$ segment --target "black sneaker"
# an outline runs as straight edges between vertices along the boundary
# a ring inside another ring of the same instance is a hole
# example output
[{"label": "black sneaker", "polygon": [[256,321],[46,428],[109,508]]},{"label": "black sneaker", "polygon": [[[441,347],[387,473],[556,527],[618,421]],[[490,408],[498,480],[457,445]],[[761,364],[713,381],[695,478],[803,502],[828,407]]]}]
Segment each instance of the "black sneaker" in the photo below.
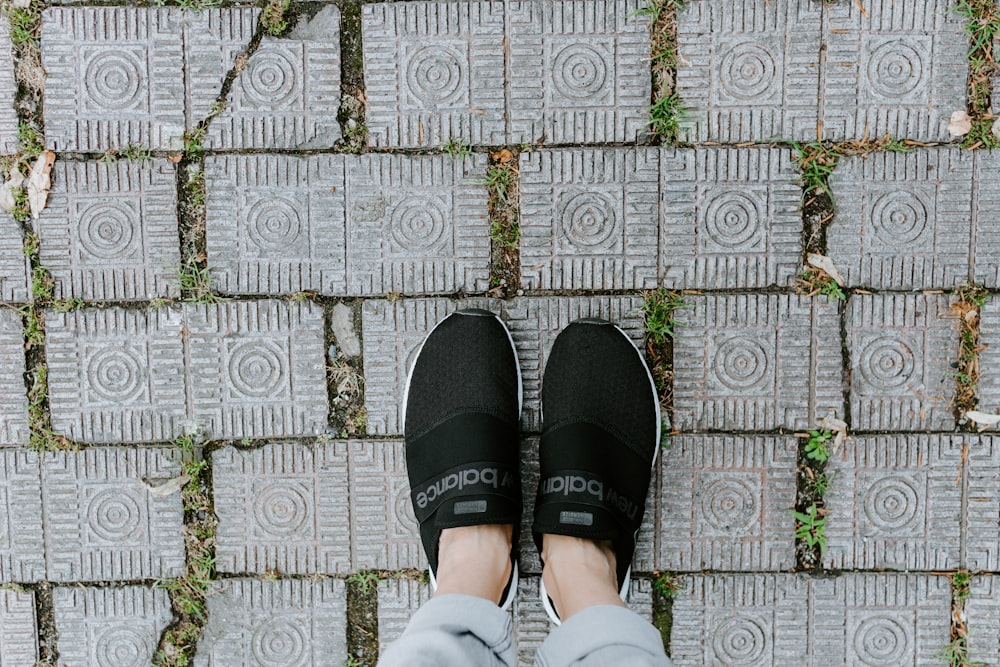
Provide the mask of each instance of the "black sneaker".
[{"label": "black sneaker", "polygon": [[404,427],[407,468],[414,511],[420,527],[421,540],[428,559],[432,591],[437,588],[438,542],[442,530],[453,527],[492,524],[512,524],[514,528],[511,557],[513,565],[511,578],[503,595],[501,606],[508,609],[516,592],[518,571],[516,555],[522,506],[519,466],[519,424],[522,401],[521,374],[512,338],[501,319],[489,311],[472,309],[456,312],[438,323],[423,342],[409,375],[404,396]]},{"label": "black sneaker", "polygon": [[[654,382],[642,355],[624,332],[610,322],[594,319],[575,320],[557,337],[545,367],[542,392],[543,429],[540,444],[540,477],[534,512],[533,537],[541,554],[543,533],[611,541],[617,558],[617,577],[622,601],[626,599],[638,531],[642,522],[653,464],[659,451],[660,427],[659,401]],[[552,621],[561,622],[542,584],[541,600]]]}]

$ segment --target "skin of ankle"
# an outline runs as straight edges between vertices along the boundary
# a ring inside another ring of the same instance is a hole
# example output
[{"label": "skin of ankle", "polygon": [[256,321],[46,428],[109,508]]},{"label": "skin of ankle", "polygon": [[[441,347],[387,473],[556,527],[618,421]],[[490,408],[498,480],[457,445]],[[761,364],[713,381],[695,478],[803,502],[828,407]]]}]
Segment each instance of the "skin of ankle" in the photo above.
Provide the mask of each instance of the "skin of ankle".
[{"label": "skin of ankle", "polygon": [[484,598],[498,604],[511,575],[512,567],[510,556],[513,529],[513,525],[482,525],[444,529],[439,539],[438,566],[436,575],[437,587],[434,596],[457,593]]},{"label": "skin of ankle", "polygon": [[544,562],[542,576],[547,591],[560,617],[564,621],[587,607],[600,605],[625,606],[619,594],[616,570],[616,559],[611,543],[572,537],[546,534],[543,538],[542,558]]}]

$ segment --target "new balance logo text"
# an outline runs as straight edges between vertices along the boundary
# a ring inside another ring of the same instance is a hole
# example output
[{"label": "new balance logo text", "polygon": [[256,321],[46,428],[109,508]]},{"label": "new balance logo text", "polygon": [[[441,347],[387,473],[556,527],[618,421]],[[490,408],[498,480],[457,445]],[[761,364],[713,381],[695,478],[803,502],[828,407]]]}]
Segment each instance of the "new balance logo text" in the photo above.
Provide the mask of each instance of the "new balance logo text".
[{"label": "new balance logo text", "polygon": [[467,487],[478,486],[484,486],[494,489],[512,487],[514,482],[512,474],[506,472],[502,473],[495,467],[476,469],[469,469],[450,474],[437,480],[416,494],[416,503],[418,508],[423,509],[447,492],[453,490],[461,490]]},{"label": "new balance logo text", "polygon": [[580,476],[566,475],[547,479],[543,482],[541,493],[545,495],[552,494],[561,494],[567,496],[571,494],[589,494],[612,506],[631,520],[635,520],[639,510],[639,506],[612,488],[608,488],[606,494],[603,482],[596,480],[589,480]]}]

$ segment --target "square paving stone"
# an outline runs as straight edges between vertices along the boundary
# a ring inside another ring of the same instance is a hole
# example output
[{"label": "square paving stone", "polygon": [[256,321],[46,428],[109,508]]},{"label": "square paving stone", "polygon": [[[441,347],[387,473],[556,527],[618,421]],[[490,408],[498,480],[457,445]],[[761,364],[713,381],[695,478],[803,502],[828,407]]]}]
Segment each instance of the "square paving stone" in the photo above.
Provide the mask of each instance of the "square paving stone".
[{"label": "square paving stone", "polygon": [[321,434],[328,428],[328,409],[325,368],[324,318],[322,308],[310,302],[255,301],[186,306],[187,370],[191,386],[189,413],[197,422],[199,431],[209,438],[277,437]]},{"label": "square paving stone", "polygon": [[121,148],[130,143],[139,143],[156,150],[181,148],[185,129],[183,55],[181,32],[182,10],[126,7],[47,8],[42,15],[41,53],[46,76],[44,95],[47,148],[58,151],[102,151]]},{"label": "square paving stone", "polygon": [[1000,664],[1000,634],[996,630],[1000,625],[1000,577],[987,575],[972,577],[970,584],[970,594],[965,603],[965,610],[967,618],[968,659],[970,664],[984,664],[993,665]]},{"label": "square paving stone", "polygon": [[978,394],[980,402],[979,409],[988,412],[997,412],[1000,408],[1000,297],[992,296],[981,309],[980,332],[980,346],[987,346],[979,352],[981,374],[978,385]]},{"label": "square paving stone", "polygon": [[507,3],[509,132],[508,143],[539,143],[562,144],[632,142],[645,133],[651,89],[649,66],[649,29],[647,19],[636,12],[644,5],[637,0],[575,0],[562,2],[513,0]]},{"label": "square paving stone", "polygon": [[393,570],[410,568],[425,569],[428,564],[420,540],[419,527],[413,511],[406,468],[404,443],[400,440],[350,441],[349,446],[351,545],[352,566],[354,570],[371,569],[388,569]]},{"label": "square paving stone", "polygon": [[878,152],[871,155],[844,157],[829,179],[837,213],[828,231],[828,255],[843,274],[848,285],[885,289],[951,288],[970,279],[970,248],[972,224],[973,153],[961,150],[927,148],[910,153]]},{"label": "square paving stone", "polygon": [[86,667],[91,665],[138,664],[151,663],[164,629],[174,619],[167,590],[142,586],[126,586],[118,588],[55,587],[52,592],[55,621],[58,632],[59,662],[67,667]]},{"label": "square paving stone", "polygon": [[959,436],[915,435],[855,436],[829,458],[826,475],[832,481],[825,496],[827,549],[824,561],[826,567],[838,570],[867,569],[915,570],[930,571],[957,568],[961,565],[964,478],[963,447],[967,439]]},{"label": "square paving stone", "polygon": [[367,300],[362,305],[362,334],[365,384],[365,406],[368,417],[367,432],[373,435],[393,435],[402,433],[403,406],[402,401],[407,378],[421,343],[434,326],[448,315],[462,308],[482,308],[500,314],[501,301],[486,299],[472,299],[455,301],[444,299],[416,299],[412,300],[389,301]]},{"label": "square paving stone", "polygon": [[14,71],[12,45],[10,40],[7,21],[1,21],[0,26],[0,154],[13,153],[17,151],[17,138],[19,122],[14,106],[14,100],[17,88],[14,78]]},{"label": "square paving stone", "polygon": [[382,651],[402,634],[412,616],[431,596],[430,585],[411,579],[398,578],[400,579],[381,579],[378,584],[378,642]]},{"label": "square paving stone", "polygon": [[151,489],[181,475],[179,466],[165,450],[145,449],[94,448],[76,452],[52,452],[45,454],[42,463],[43,495],[43,521],[48,580],[61,582],[78,581],[113,581],[176,577],[183,573],[185,556],[182,528],[183,513],[180,492],[157,497]]},{"label": "square paving stone", "polygon": [[[337,6],[325,6],[309,19],[303,18],[286,37],[279,38],[265,35],[234,81],[228,95],[226,109],[213,120],[206,136],[206,145],[212,148],[306,149],[331,147],[342,137],[337,117],[340,105],[340,14]],[[239,22],[241,41],[248,41],[257,26],[249,20]],[[218,77],[215,90],[221,85],[222,77]],[[244,9],[239,11],[249,13],[257,10]]]},{"label": "square paving stone", "polygon": [[30,591],[18,591],[3,589],[0,593],[0,665],[15,667],[23,665],[35,665],[38,658],[38,646],[34,594]]},{"label": "square paving stone", "polygon": [[739,295],[735,296],[692,296],[685,299],[688,306],[677,311],[674,345],[674,402],[676,426],[681,429],[764,430],[779,428],[805,429],[827,415],[842,416],[843,408],[840,326],[837,308],[824,300],[782,295]]},{"label": "square paving stone", "polygon": [[[950,638],[951,596],[950,580],[946,576],[877,574],[847,574],[836,578],[814,579],[809,582],[808,620],[804,625],[808,630],[808,665],[916,665],[928,667],[941,664],[939,653]],[[802,664],[801,660],[789,664]]]},{"label": "square paving stone", "polygon": [[821,6],[810,0],[790,0],[786,2],[762,3],[757,0],[710,0],[688,4],[677,15],[678,63],[676,81],[677,92],[686,108],[681,120],[680,141],[717,141],[722,142],[767,141],[777,138],[814,141],[819,114],[816,93],[820,79]]},{"label": "square paving stone", "polygon": [[0,374],[0,445],[26,445],[29,439],[28,408],[24,375],[26,369],[24,348],[23,323],[19,311],[0,307],[0,367],[6,370]]},{"label": "square paving stone", "polygon": [[46,312],[46,354],[48,365],[49,402],[54,431],[78,442],[122,442],[168,440],[182,433],[181,423],[187,418],[182,312],[173,308],[137,311],[116,308],[104,310],[90,309],[67,313]]},{"label": "square paving stone", "polygon": [[459,160],[448,156],[367,155],[347,158],[347,244],[346,257],[348,293],[352,295],[378,295],[393,292],[408,294],[451,293],[457,291],[485,291],[489,285],[490,241],[486,188],[476,181],[486,174],[487,160],[483,153]]},{"label": "square paving stone", "polygon": [[517,594],[513,606],[513,634],[516,647],[518,665],[535,665],[534,660],[538,650],[554,627],[544,610],[540,597],[540,585],[541,577],[537,576],[519,577]]},{"label": "square paving stone", "polygon": [[957,338],[955,317],[950,308],[950,297],[946,295],[916,295],[883,294],[852,296],[847,309],[847,346],[850,356],[850,394],[852,426],[858,430],[949,430],[954,424],[951,408],[955,385],[951,361]]},{"label": "square paving stone", "polygon": [[658,196],[658,149],[636,149],[578,149],[531,152],[522,156],[520,210],[522,284],[530,289],[646,289],[655,287],[657,282]]},{"label": "square paving stone", "polygon": [[659,567],[672,571],[728,570],[788,570],[795,566],[794,520],[788,510],[795,506],[798,441],[793,437],[741,436],[672,436],[670,447],[663,450],[661,464],[662,488],[658,537],[660,546]]},{"label": "square paving stone", "polygon": [[57,162],[52,169],[53,185],[47,205],[37,224],[40,237],[40,260],[55,278],[55,297],[60,298],[80,298],[90,301],[143,299],[177,296],[179,291],[180,248],[178,238],[176,169],[168,160],[156,159],[144,164],[122,161],[109,165],[93,162]]},{"label": "square paving stone", "polygon": [[800,173],[788,150],[759,148],[698,148],[692,149],[663,149],[660,159],[660,203],[661,227],[659,251],[660,271],[664,286],[673,289],[753,288],[790,285],[799,270],[802,260],[802,229]]},{"label": "square paving stone", "polygon": [[213,584],[213,593],[207,597],[208,622],[199,641],[194,663],[194,667],[227,667],[231,665],[292,665],[304,667],[325,667],[342,664],[347,660],[346,633],[346,595],[344,581],[335,579],[265,581],[241,579],[230,579]]},{"label": "square paving stone", "polygon": [[286,294],[299,291],[314,291],[334,295],[346,293],[346,242],[344,157],[335,155],[300,157],[271,155],[208,157],[205,164],[207,197],[206,212],[208,262],[215,286],[224,292],[244,294]]},{"label": "square paving stone", "polygon": [[[42,519],[41,470],[38,456],[35,452],[9,450],[0,453],[0,581],[31,583],[45,579],[45,555]],[[0,638],[0,647],[5,645]],[[4,657],[0,656],[1,665]]]},{"label": "square paving stone", "polygon": [[221,573],[265,573],[270,570],[285,575],[342,574],[350,571],[350,516],[348,504],[348,478],[347,443],[337,442],[311,447],[292,443],[270,444],[254,450],[245,450],[227,447],[213,453],[214,506],[219,522],[216,534],[216,566]]},{"label": "square paving stone", "polygon": [[505,102],[505,4],[500,2],[399,2],[368,4],[362,6],[362,36],[366,91],[366,121],[371,145],[378,147],[440,146],[453,139],[476,145],[500,145],[506,143]]},{"label": "square paving stone", "polygon": [[994,571],[1000,568],[1000,498],[997,494],[997,489],[1000,484],[1000,438],[995,435],[970,435],[963,436],[967,452],[967,477],[965,530],[963,540],[962,566],[971,570]]},{"label": "square paving stone", "polygon": [[29,282],[27,278],[30,270],[28,257],[24,253],[22,229],[12,216],[5,214],[0,214],[0,303],[7,302],[26,302],[29,298]]},{"label": "square paving stone", "polygon": [[[973,177],[973,217],[975,226],[973,232],[974,276],[976,282],[992,288],[1000,287],[1000,154],[996,154],[992,151],[976,152],[975,171]],[[994,97],[1000,107],[1000,87]]]},{"label": "square paving stone", "polygon": [[821,115],[824,139],[838,141],[880,138],[887,134],[899,139],[907,138],[919,141],[952,141],[947,129],[951,112],[966,109],[966,93],[968,41],[964,34],[966,20],[957,13],[951,0],[927,0],[906,4],[889,0],[873,0],[864,4],[844,3],[823,6],[823,47],[825,52],[820,85]]}]

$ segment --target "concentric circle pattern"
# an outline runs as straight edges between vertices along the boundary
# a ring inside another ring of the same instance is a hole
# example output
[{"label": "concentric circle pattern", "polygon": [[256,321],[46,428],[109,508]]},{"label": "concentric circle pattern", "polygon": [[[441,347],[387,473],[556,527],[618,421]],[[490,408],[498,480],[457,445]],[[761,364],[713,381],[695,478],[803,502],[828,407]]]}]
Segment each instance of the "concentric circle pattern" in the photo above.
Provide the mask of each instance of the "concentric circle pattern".
[{"label": "concentric circle pattern", "polygon": [[254,515],[257,523],[263,532],[278,539],[294,535],[302,529],[309,516],[310,501],[303,493],[303,489],[290,485],[286,482],[270,484],[257,490],[254,502]]},{"label": "concentric circle pattern", "polygon": [[884,194],[873,200],[871,207],[871,223],[875,233],[883,243],[893,248],[914,243],[924,234],[928,223],[928,213],[926,205],[913,193],[901,190]]},{"label": "concentric circle pattern", "polygon": [[868,58],[867,75],[872,90],[881,96],[894,99],[906,96],[918,88],[924,76],[923,56],[914,47],[902,40],[892,40],[876,46]]},{"label": "concentric circle pattern", "polygon": [[745,480],[735,479],[718,479],[704,489],[701,499],[701,517],[714,529],[736,535],[745,530],[759,518],[758,494]]},{"label": "concentric circle pattern", "polygon": [[268,196],[253,203],[249,208],[246,215],[246,227],[249,240],[255,245],[264,250],[280,252],[287,251],[298,239],[302,229],[302,217],[296,205],[288,199]]},{"label": "concentric circle pattern", "polygon": [[447,243],[448,217],[441,201],[433,197],[421,197],[411,195],[392,209],[390,220],[390,233],[397,251],[418,254],[440,249]]},{"label": "concentric circle pattern", "polygon": [[762,222],[763,216],[756,198],[743,192],[732,190],[723,190],[711,194],[705,209],[705,222],[707,235],[716,245],[734,250],[743,249],[763,232]]},{"label": "concentric circle pattern", "polygon": [[733,337],[719,344],[713,364],[715,375],[723,385],[736,392],[744,391],[762,386],[767,376],[769,361],[767,352],[758,340],[744,337]]},{"label": "concentric circle pattern", "polygon": [[720,63],[719,81],[726,92],[732,97],[750,102],[759,101],[761,97],[768,95],[777,82],[777,68],[774,57],[762,44],[747,41],[734,45],[722,56]]},{"label": "concentric circle pattern", "polygon": [[877,481],[865,490],[863,504],[864,512],[869,523],[883,533],[890,535],[913,524],[920,514],[920,494],[911,480],[895,477],[888,477]]},{"label": "concentric circle pattern", "polygon": [[133,628],[118,626],[101,632],[94,643],[97,667],[140,667],[147,664],[153,653],[152,647],[148,637]]},{"label": "concentric circle pattern", "polygon": [[115,346],[102,349],[93,354],[87,362],[85,372],[89,393],[109,402],[121,402],[133,399],[141,392],[146,376],[145,361],[131,348]]},{"label": "concentric circle pattern", "polygon": [[287,361],[279,349],[268,341],[262,340],[248,340],[237,345],[230,351],[229,362],[229,379],[235,389],[245,397],[258,398],[273,396],[285,381],[287,373],[286,366]]},{"label": "concentric circle pattern", "polygon": [[608,250],[616,243],[615,235],[618,227],[615,203],[604,193],[584,191],[569,195],[562,204],[560,216],[562,221],[564,237],[573,245],[586,250]]},{"label": "concentric circle pattern", "polygon": [[84,251],[95,258],[102,259],[123,259],[133,254],[138,246],[139,236],[137,215],[129,205],[123,202],[104,201],[94,203],[81,211],[78,224],[79,242]]},{"label": "concentric circle pattern", "polygon": [[290,619],[270,618],[258,624],[254,630],[251,639],[251,650],[256,664],[265,667],[298,667],[309,663],[308,639],[303,628]]},{"label": "concentric circle pattern", "polygon": [[861,349],[859,361],[861,374],[865,382],[873,388],[888,391],[894,391],[906,386],[914,375],[916,361],[913,351],[904,341],[891,337],[880,337],[870,341]]},{"label": "concentric circle pattern", "polygon": [[87,505],[87,518],[89,531],[102,540],[118,543],[131,543],[139,537],[138,533],[143,521],[143,514],[138,500],[129,492],[119,489],[105,489],[94,495]]},{"label": "concentric circle pattern", "polygon": [[761,662],[765,655],[768,638],[764,628],[758,620],[747,616],[739,616],[734,618],[726,619],[715,628],[710,630],[711,640],[716,660],[713,664],[727,665],[729,667],[739,667],[766,664]]},{"label": "concentric circle pattern", "polygon": [[886,616],[865,618],[860,624],[854,638],[854,647],[856,654],[863,664],[872,667],[882,667],[907,664],[912,656],[911,642],[908,632],[898,620]]},{"label": "concentric circle pattern", "polygon": [[116,112],[128,110],[138,105],[145,90],[144,66],[135,53],[125,50],[109,50],[97,53],[84,65],[83,83],[88,99],[100,108]]},{"label": "concentric circle pattern", "polygon": [[257,107],[267,109],[279,108],[288,104],[298,93],[299,85],[292,55],[285,50],[272,49],[258,51],[250,59],[240,77],[244,96]]},{"label": "concentric circle pattern", "polygon": [[428,46],[410,55],[406,65],[405,78],[407,89],[411,95],[432,108],[449,105],[458,101],[466,84],[466,63],[454,50],[437,46]]},{"label": "concentric circle pattern", "polygon": [[562,48],[553,58],[551,73],[555,87],[561,95],[568,99],[582,102],[599,94],[605,93],[607,89],[607,66],[600,52],[592,46],[584,44],[572,44]]}]

